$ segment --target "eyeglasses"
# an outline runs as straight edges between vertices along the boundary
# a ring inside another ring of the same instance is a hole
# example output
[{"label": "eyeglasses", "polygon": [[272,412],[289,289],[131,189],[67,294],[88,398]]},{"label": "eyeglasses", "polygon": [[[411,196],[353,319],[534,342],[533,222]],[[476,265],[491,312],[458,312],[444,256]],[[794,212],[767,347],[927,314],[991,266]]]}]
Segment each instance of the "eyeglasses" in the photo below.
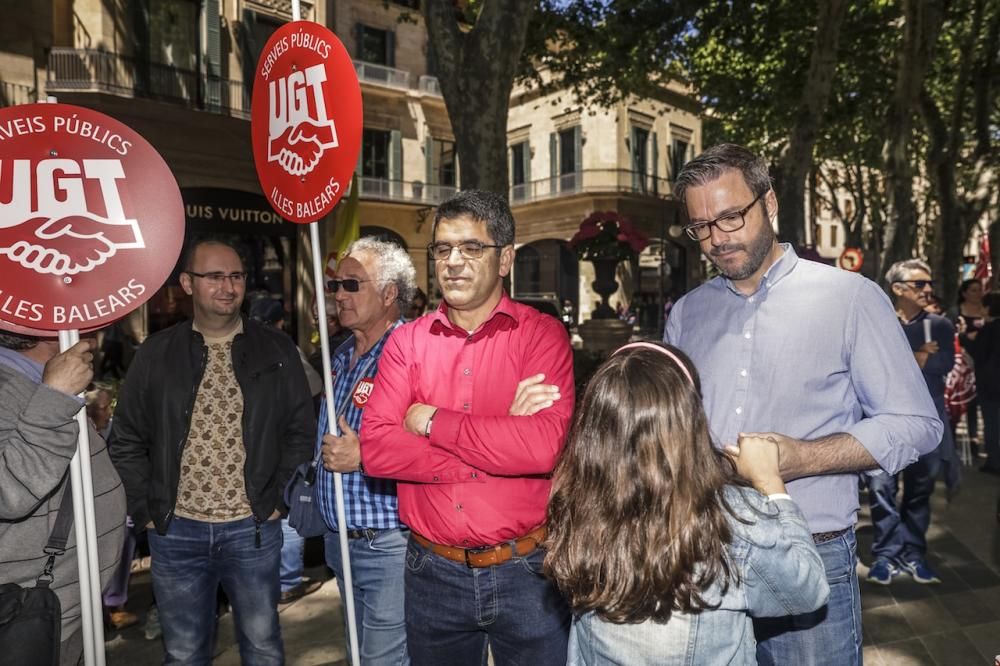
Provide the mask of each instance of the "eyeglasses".
[{"label": "eyeglasses", "polygon": [[707,240],[711,235],[711,227],[714,226],[724,233],[736,232],[746,225],[745,215],[764,195],[767,190],[757,195],[752,202],[745,207],[736,211],[728,213],[710,221],[694,223],[684,227],[685,231],[692,240],[697,241]]},{"label": "eyeglasses", "polygon": [[195,277],[204,279],[209,284],[213,286],[221,286],[226,280],[230,280],[233,285],[243,285],[247,276],[247,272],[241,272],[225,273],[219,272],[199,273],[191,271],[184,271],[189,275]]},{"label": "eyeglasses", "polygon": [[478,259],[482,257],[486,248],[499,248],[503,247],[502,245],[490,244],[485,244],[477,240],[468,240],[453,244],[442,241],[431,243],[427,246],[428,252],[435,260],[441,261],[448,260],[451,256],[453,250],[458,249],[462,257],[466,259]]},{"label": "eyeglasses", "polygon": [[368,282],[373,280],[368,279],[364,280],[353,278],[347,278],[343,279],[332,279],[327,282],[327,289],[335,294],[342,286],[345,292],[354,293],[359,291],[361,282]]},{"label": "eyeglasses", "polygon": [[896,284],[905,284],[918,291],[922,291],[929,286],[933,289],[934,285],[934,280],[898,280],[893,283]]}]

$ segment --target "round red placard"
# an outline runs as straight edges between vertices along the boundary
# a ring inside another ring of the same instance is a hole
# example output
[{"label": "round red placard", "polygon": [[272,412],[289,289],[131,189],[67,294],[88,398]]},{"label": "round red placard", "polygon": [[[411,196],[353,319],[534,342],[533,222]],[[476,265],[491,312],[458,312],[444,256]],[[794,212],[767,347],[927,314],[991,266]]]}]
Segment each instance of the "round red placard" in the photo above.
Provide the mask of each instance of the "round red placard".
[{"label": "round red placard", "polygon": [[360,149],[362,124],[361,93],[353,63],[339,39],[325,27],[312,22],[298,21],[283,25],[269,39],[257,63],[252,100],[251,127],[255,164],[263,192],[274,209],[284,218],[297,223],[313,222],[328,214],[349,187]]},{"label": "round red placard", "polygon": [[184,238],[184,211],[179,189],[167,165],[151,145],[130,128],[108,116],[88,109],[64,104],[32,104],[0,109],[0,317],[7,329],[28,332],[98,328],[116,320],[144,303],[165,282],[176,262]]}]

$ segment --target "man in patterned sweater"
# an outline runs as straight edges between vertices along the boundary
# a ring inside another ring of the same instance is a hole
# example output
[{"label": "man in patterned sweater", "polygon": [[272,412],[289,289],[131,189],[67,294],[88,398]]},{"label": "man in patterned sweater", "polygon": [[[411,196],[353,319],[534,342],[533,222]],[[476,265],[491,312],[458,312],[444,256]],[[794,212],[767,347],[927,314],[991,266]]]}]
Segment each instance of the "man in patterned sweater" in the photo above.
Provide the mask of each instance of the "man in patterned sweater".
[{"label": "man in patterned sweater", "polygon": [[126,487],[129,511],[136,525],[148,527],[154,589],[162,627],[167,662],[208,663],[212,657],[216,587],[221,583],[232,605],[243,663],[278,664],[284,660],[277,613],[281,535],[280,518],[287,510],[280,495],[295,466],[309,459],[315,427],[311,397],[298,352],[286,334],[243,318],[239,312],[245,293],[246,272],[237,250],[217,240],[194,243],[185,256],[179,284],[193,301],[194,318],[153,335],[137,351],[119,399],[111,435],[112,457]]}]

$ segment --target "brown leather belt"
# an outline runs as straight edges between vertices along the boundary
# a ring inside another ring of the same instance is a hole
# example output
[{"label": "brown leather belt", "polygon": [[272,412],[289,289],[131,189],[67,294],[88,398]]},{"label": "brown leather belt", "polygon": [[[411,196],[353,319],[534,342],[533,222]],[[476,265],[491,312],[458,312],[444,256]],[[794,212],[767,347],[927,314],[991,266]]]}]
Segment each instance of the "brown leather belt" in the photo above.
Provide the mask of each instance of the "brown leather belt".
[{"label": "brown leather belt", "polygon": [[520,538],[493,546],[473,549],[466,549],[434,543],[415,532],[411,532],[412,538],[419,544],[437,555],[456,562],[464,564],[470,568],[483,568],[501,564],[515,557],[522,557],[534,551],[546,535],[546,528],[542,526]]},{"label": "brown leather belt", "polygon": [[813,533],[812,537],[814,544],[818,545],[832,540],[846,533],[851,528],[844,528],[844,529],[833,531],[817,533]]}]

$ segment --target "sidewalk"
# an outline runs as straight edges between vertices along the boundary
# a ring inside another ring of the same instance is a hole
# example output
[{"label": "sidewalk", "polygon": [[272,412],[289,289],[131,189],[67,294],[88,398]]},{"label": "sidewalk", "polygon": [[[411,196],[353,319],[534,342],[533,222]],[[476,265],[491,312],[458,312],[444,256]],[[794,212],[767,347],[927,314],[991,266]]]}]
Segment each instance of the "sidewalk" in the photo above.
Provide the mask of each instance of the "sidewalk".
[{"label": "sidewalk", "polygon": [[[1000,478],[979,473],[975,468],[965,467],[962,490],[949,506],[945,501],[943,484],[939,484],[933,499],[933,520],[929,531],[930,559],[944,581],[939,585],[918,585],[902,574],[887,588],[863,581],[870,559],[871,526],[864,497],[858,529],[864,636],[865,666],[980,666],[993,664],[993,656],[1000,653],[1000,528],[993,514],[1000,489]],[[331,579],[316,593],[281,608],[280,615],[288,666],[346,665],[342,609],[336,583]],[[141,666],[158,664],[163,660],[160,640],[146,640],[140,628],[152,595],[148,571],[133,576],[128,608],[140,615],[140,625],[107,635],[107,661],[108,665]],[[220,620],[215,665],[235,666],[240,663],[233,632],[232,615],[228,613]],[[308,575],[325,578],[329,574],[321,563],[306,570]],[[309,563],[323,562],[311,548],[306,557]]]}]

